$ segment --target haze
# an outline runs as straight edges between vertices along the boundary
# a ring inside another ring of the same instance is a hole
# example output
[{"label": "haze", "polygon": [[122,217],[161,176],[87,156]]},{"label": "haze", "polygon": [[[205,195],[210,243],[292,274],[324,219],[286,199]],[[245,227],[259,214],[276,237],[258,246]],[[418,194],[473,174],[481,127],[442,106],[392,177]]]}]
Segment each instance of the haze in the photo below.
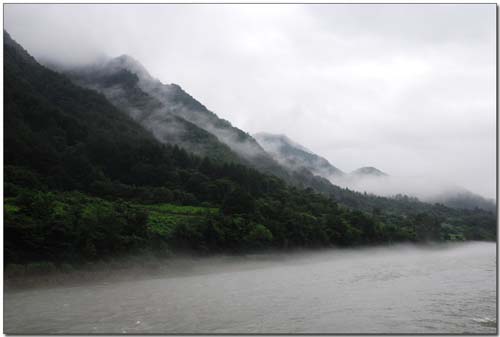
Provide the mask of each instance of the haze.
[{"label": "haze", "polygon": [[282,133],[327,159],[342,170],[349,171],[362,166],[374,166],[396,177],[422,177],[456,184],[493,199],[496,185],[495,40],[495,4],[415,5],[92,5],[6,4],[4,28],[38,60],[72,64],[90,62],[100,57],[128,54],[140,61],[153,75],[165,83],[176,83],[218,115],[249,133],[259,132]]}]

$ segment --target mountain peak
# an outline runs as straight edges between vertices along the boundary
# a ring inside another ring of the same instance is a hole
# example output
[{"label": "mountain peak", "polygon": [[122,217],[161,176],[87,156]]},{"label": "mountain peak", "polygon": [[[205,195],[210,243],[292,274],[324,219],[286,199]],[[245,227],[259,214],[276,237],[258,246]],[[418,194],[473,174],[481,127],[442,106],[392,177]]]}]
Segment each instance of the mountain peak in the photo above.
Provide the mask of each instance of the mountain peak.
[{"label": "mountain peak", "polygon": [[286,135],[280,134],[273,134],[262,132],[254,134],[254,137],[265,150],[269,153],[279,162],[286,167],[295,171],[302,171],[304,168],[315,174],[323,177],[340,176],[344,174],[341,170],[330,164],[326,159],[315,154],[306,148],[290,139]]},{"label": "mountain peak", "polygon": [[356,175],[375,176],[387,176],[389,175],[385,173],[374,167],[368,166],[364,167],[362,167],[357,169],[352,172],[351,173],[351,174]]},{"label": "mountain peak", "polygon": [[306,152],[311,153],[313,152],[303,146],[293,141],[287,136],[284,134],[275,134],[264,132],[260,132],[253,135],[254,139],[260,140],[264,142],[272,143],[276,146],[291,146],[299,149]]},{"label": "mountain peak", "polygon": [[37,63],[37,61],[19,44],[14,40],[6,30],[4,30],[4,46],[8,46],[12,48],[16,51],[18,55],[24,59],[24,61],[32,63]]},{"label": "mountain peak", "polygon": [[125,70],[129,71],[139,77],[139,79],[149,80],[153,80],[153,78],[146,69],[141,63],[131,56],[126,54],[122,55],[108,60],[102,65],[107,69],[112,71]]}]

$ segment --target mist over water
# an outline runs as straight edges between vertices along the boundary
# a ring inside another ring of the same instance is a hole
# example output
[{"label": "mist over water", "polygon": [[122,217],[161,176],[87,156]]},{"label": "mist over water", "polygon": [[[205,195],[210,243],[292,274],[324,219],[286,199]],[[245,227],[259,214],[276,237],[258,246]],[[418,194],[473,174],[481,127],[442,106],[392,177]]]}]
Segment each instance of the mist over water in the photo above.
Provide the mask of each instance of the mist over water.
[{"label": "mist over water", "polygon": [[496,333],[496,266],[495,243],[473,243],[424,246],[401,245],[390,247],[328,250],[314,253],[260,254],[243,257],[219,257],[172,261],[170,271],[166,274],[119,282],[97,282],[86,285],[4,292],[4,333],[454,333]]}]

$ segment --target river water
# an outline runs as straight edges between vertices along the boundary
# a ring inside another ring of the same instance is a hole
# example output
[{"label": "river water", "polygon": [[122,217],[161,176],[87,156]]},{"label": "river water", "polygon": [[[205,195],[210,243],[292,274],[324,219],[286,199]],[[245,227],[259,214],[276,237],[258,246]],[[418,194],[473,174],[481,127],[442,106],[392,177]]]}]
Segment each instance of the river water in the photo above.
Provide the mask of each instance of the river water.
[{"label": "river water", "polygon": [[231,257],[203,258],[173,264],[170,273],[118,282],[102,282],[77,286],[10,291],[4,292],[4,333],[44,334],[49,333],[307,333],[496,333],[496,244],[476,242],[427,247],[402,246],[339,250],[305,253],[255,255],[237,258]]}]

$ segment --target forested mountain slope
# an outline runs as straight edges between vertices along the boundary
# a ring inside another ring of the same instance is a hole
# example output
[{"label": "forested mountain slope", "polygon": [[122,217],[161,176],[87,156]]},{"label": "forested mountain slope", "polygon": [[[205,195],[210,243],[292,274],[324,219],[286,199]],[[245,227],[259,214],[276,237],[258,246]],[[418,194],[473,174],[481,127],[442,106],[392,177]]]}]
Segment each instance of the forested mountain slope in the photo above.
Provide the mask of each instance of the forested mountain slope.
[{"label": "forested mountain slope", "polygon": [[272,173],[284,179],[289,179],[288,173],[264,151],[256,141],[248,134],[232,125],[227,121],[220,118],[187,93],[179,86],[175,84],[164,84],[151,76],[141,64],[129,56],[125,55],[98,63],[71,69],[62,70],[78,84],[102,92],[110,101],[135,119],[152,132],[161,142],[173,144],[177,144],[185,149],[198,155],[207,156],[215,159],[245,163],[266,173]]},{"label": "forested mountain slope", "polygon": [[[320,170],[313,166],[291,166],[270,155],[249,135],[221,119],[175,84],[164,84],[152,77],[142,65],[131,57],[124,55],[94,64],[64,70],[60,66],[50,65],[69,77],[78,85],[96,90],[102,93],[115,105],[153,133],[160,142],[167,144],[175,144],[192,153],[227,162],[238,162],[252,167],[264,173],[272,174],[282,179],[289,184],[299,188],[311,188],[349,207],[370,211],[379,203],[378,199],[365,196],[359,193],[339,188],[320,175],[326,171],[340,175],[344,173],[319,158],[312,158],[313,162],[322,164]],[[306,151],[298,149],[301,153]]]}]

